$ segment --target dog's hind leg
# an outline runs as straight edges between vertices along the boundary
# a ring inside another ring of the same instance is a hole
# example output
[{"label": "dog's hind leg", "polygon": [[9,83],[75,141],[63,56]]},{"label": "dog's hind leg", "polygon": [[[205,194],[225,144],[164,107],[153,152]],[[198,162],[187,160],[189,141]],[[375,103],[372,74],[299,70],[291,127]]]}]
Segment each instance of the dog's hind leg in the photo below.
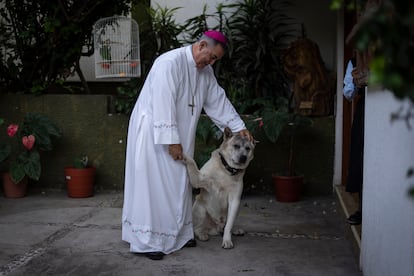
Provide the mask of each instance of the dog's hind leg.
[{"label": "dog's hind leg", "polygon": [[207,219],[208,221],[207,215],[208,217],[207,210],[197,202],[199,201],[197,200],[201,200],[203,199],[199,199],[200,195],[198,195],[195,202],[194,203],[192,211],[193,219],[193,223],[194,233],[197,239],[201,241],[205,241],[209,240],[209,239],[208,231],[206,225],[208,224]]}]

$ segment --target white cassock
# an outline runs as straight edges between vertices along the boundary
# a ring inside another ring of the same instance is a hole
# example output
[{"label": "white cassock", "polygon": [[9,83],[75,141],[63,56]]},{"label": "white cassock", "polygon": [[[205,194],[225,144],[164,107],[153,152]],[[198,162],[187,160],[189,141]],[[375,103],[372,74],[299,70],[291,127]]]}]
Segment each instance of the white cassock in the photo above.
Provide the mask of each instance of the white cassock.
[{"label": "white cassock", "polygon": [[122,239],[130,244],[130,252],[150,252],[159,251],[167,254],[182,248],[186,242],[194,237],[192,221],[192,189],[189,183],[185,166],[181,161],[176,161],[168,154],[168,145],[173,144],[181,144],[186,155],[193,156],[197,123],[203,107],[206,113],[221,130],[228,126],[235,132],[245,129],[245,125],[226,96],[224,91],[217,83],[213,70],[210,65],[202,69],[197,69],[191,51],[191,46],[186,46],[168,52],[160,56],[154,63],[141,91],[130,118],[127,141],[125,175],[124,200],[122,216]]}]

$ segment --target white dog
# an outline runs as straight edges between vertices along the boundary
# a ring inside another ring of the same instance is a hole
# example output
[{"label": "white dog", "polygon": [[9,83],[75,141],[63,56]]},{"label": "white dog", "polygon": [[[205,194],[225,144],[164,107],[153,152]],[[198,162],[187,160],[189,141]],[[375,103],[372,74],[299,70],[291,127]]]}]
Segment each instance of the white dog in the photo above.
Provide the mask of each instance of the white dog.
[{"label": "white dog", "polygon": [[240,235],[244,234],[243,230],[233,231],[232,230],[239,208],[241,195],[243,190],[243,176],[248,165],[254,156],[255,143],[237,134],[233,135],[230,129],[226,128],[224,132],[223,141],[219,148],[212,152],[211,157],[200,170],[198,168],[194,160],[186,156],[182,159],[186,165],[190,181],[193,187],[200,188],[200,192],[196,197],[193,207],[193,221],[194,231],[196,238],[202,241],[208,240],[210,235],[217,235],[224,231],[223,236],[222,247],[228,249],[233,248],[233,243],[231,237],[232,233],[236,235]]}]

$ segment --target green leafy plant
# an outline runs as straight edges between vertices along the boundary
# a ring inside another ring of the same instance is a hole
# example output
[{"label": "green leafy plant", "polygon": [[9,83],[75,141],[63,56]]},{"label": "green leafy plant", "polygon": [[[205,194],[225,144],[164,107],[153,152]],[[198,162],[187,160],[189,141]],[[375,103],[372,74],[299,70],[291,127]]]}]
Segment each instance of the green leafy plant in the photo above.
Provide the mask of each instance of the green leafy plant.
[{"label": "green leafy plant", "polygon": [[141,88],[142,82],[139,78],[133,78],[129,81],[125,82],[120,86],[117,87],[117,94],[115,98],[115,106],[116,112],[125,114],[129,114],[131,113],[137,99],[139,95],[139,92]]},{"label": "green leafy plant", "polygon": [[[27,113],[24,118],[23,123],[20,125],[12,123],[7,126],[5,133],[7,132],[6,143],[0,145],[0,162],[6,162],[13,182],[18,183],[26,176],[37,181],[40,178],[41,172],[40,151],[49,151],[53,149],[52,139],[61,137],[62,133],[58,126],[45,115],[38,113]],[[4,120],[0,120],[0,126],[4,125]]]},{"label": "green leafy plant", "polygon": [[45,92],[51,85],[58,84],[60,80],[65,79],[75,71],[83,81],[86,91],[87,85],[79,65],[80,56],[89,56],[93,54],[92,26],[97,20],[103,17],[127,13],[130,9],[131,0],[113,1],[108,0],[96,1],[89,0],[59,1],[53,1],[41,0],[37,1],[9,0],[0,0],[0,33],[0,44],[2,48],[0,55],[0,82],[7,87],[7,92],[18,92],[39,94]]},{"label": "green leafy plant", "polygon": [[289,139],[289,148],[287,160],[286,162],[287,166],[286,172],[287,176],[295,176],[294,161],[294,155],[295,151],[294,146],[296,132],[301,128],[311,125],[312,121],[309,117],[301,116],[291,110],[288,98],[280,97],[273,102],[268,99],[259,99],[254,103],[261,104],[260,110],[259,108],[247,122],[247,127],[256,135],[262,130],[269,142],[276,143],[282,132],[286,131]]},{"label": "green leafy plant", "polygon": [[182,44],[178,38],[179,34],[183,31],[183,26],[175,22],[174,16],[175,12],[181,7],[170,8],[164,8],[157,4],[157,8],[150,8],[149,11],[151,18],[152,30],[155,34],[157,45],[157,56],[169,50],[182,46]]},{"label": "green leafy plant", "polygon": [[245,99],[253,99],[263,97],[272,97],[289,96],[290,91],[288,84],[288,80],[285,74],[281,58],[290,41],[299,35],[298,28],[299,24],[292,18],[287,15],[286,9],[291,6],[291,2],[284,0],[239,0],[232,6],[235,10],[233,14],[228,21],[228,26],[230,41],[229,60],[222,64],[227,67],[222,71],[233,73],[227,80],[231,82],[242,80],[240,83],[247,86]]},{"label": "green leafy plant", "polygon": [[196,143],[197,145],[195,155],[195,160],[200,168],[210,157],[212,152],[219,146],[222,135],[222,133],[214,123],[206,116],[202,116],[199,121],[196,131]]},{"label": "green leafy plant", "polygon": [[76,157],[73,161],[73,167],[79,169],[83,169],[87,167],[88,167],[88,156],[79,156],[81,157]]}]

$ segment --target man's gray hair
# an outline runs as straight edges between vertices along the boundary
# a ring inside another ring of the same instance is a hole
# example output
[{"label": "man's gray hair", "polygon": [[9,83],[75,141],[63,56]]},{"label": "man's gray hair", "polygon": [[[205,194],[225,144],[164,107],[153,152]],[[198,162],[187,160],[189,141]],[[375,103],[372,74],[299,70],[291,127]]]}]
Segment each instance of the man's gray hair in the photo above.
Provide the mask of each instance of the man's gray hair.
[{"label": "man's gray hair", "polygon": [[202,35],[198,40],[198,42],[205,41],[206,41],[209,46],[213,46],[213,47],[217,45],[218,44],[219,44],[224,48],[222,49],[227,50],[227,45],[224,44],[219,41],[216,40],[204,34],[202,34]]}]

